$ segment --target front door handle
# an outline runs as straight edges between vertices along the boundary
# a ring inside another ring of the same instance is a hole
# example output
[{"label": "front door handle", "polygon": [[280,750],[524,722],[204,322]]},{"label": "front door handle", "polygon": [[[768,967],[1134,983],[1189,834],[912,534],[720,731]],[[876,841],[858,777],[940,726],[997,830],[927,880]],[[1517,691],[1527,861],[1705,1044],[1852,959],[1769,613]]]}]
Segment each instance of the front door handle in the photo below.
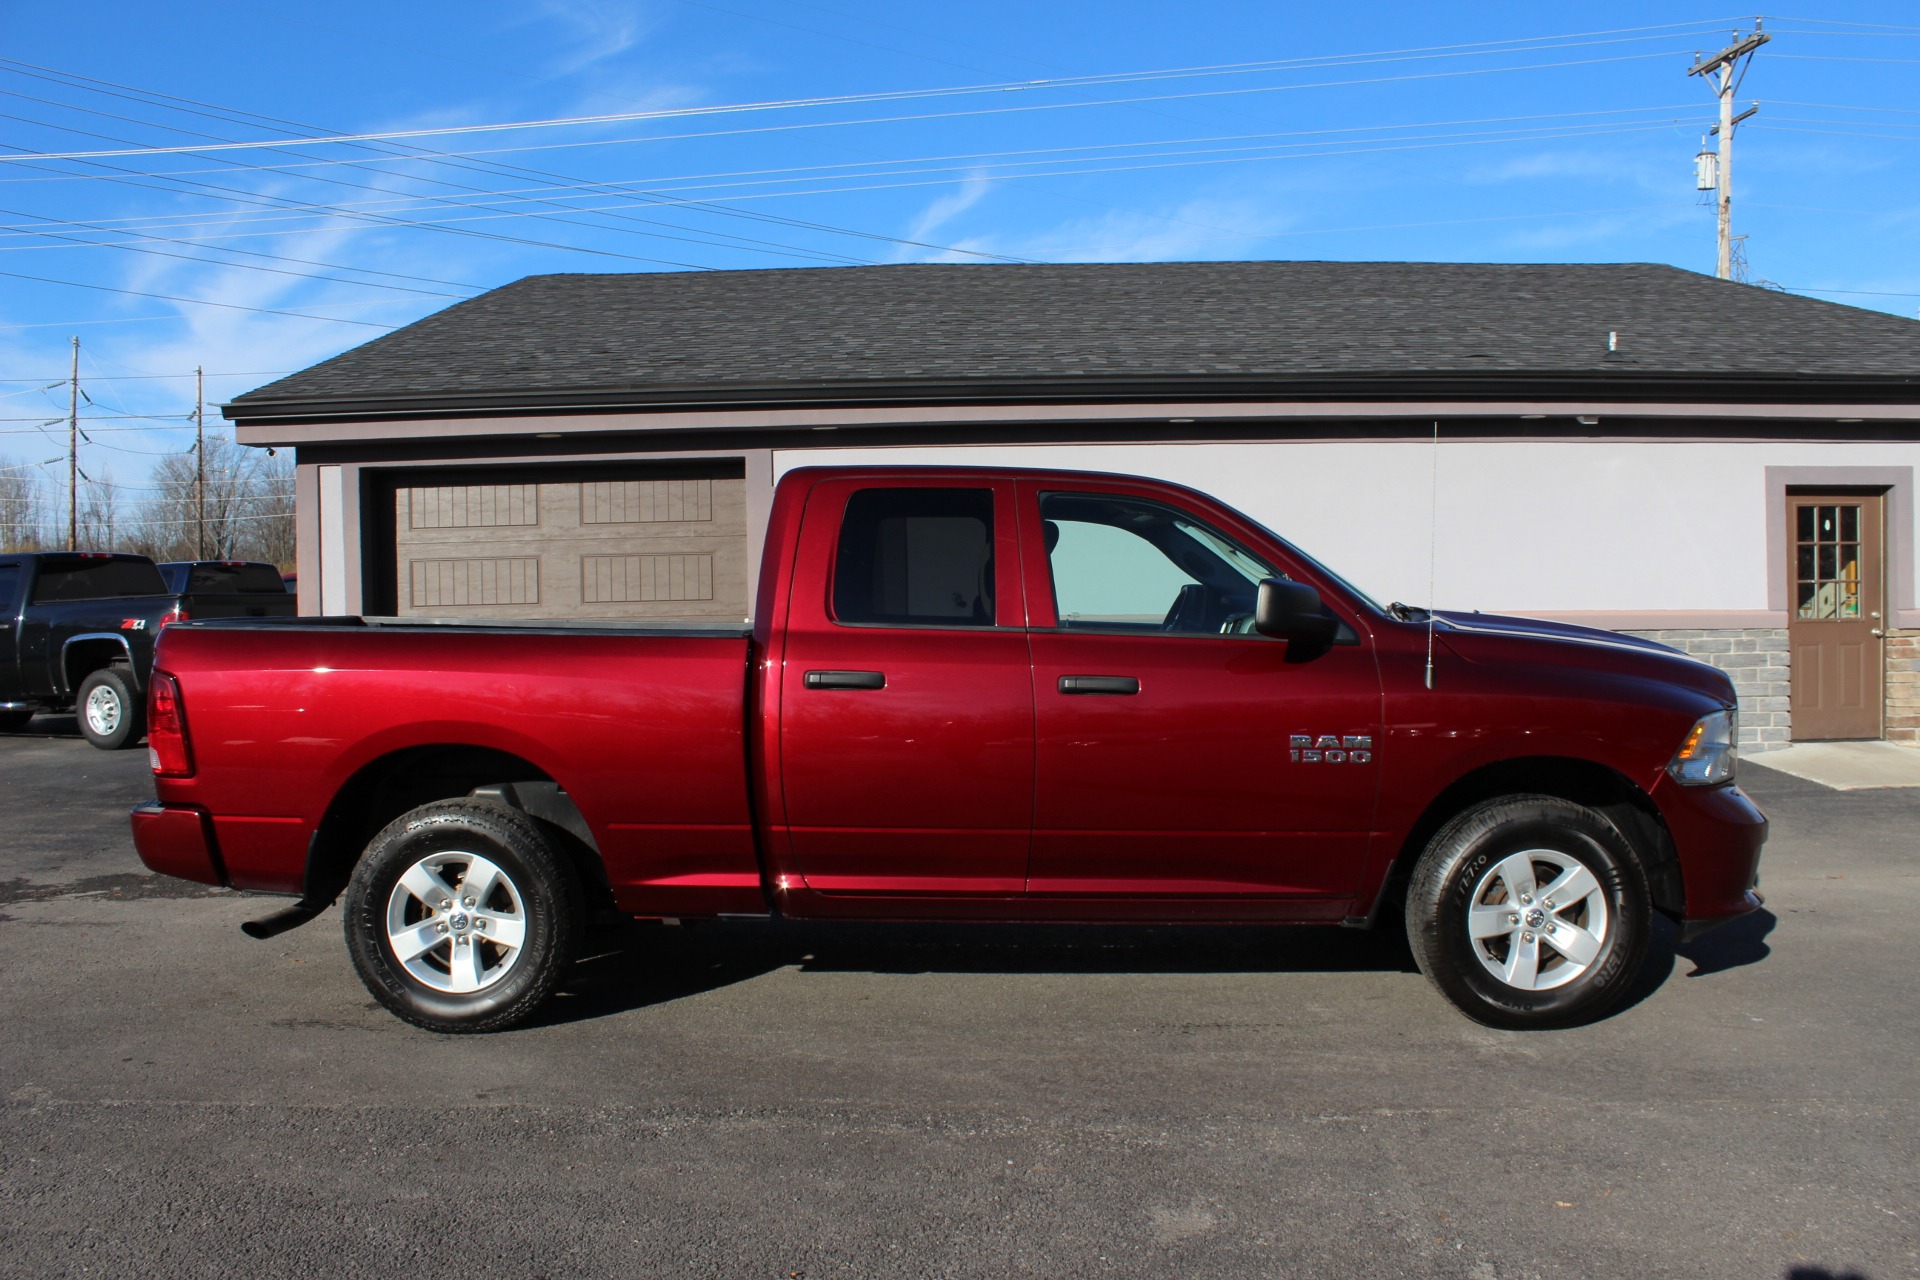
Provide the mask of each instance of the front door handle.
[{"label": "front door handle", "polygon": [[838,670],[812,670],[804,673],[804,686],[809,689],[844,690],[879,690],[886,686],[885,673],[876,671]]},{"label": "front door handle", "polygon": [[1058,691],[1063,694],[1137,695],[1140,688],[1139,679],[1130,677],[1090,675],[1062,675],[1058,681]]}]

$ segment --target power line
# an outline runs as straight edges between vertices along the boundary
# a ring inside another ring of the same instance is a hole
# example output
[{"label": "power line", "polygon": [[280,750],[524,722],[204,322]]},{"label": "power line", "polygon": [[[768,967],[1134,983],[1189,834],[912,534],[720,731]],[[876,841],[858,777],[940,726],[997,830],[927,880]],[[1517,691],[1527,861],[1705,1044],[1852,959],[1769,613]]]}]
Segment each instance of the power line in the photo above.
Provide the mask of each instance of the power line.
[{"label": "power line", "polygon": [[[92,92],[128,91],[111,94],[172,110],[180,109],[164,106],[168,102],[179,102],[225,114],[219,117],[234,123],[243,123],[242,117],[312,134],[329,132],[316,126],[151,91],[42,67],[31,70],[17,69],[34,65],[0,59],[0,64],[12,63],[14,74],[27,75],[74,87],[101,85],[110,87]],[[1018,260],[995,255],[788,217],[760,211],[733,210],[718,206],[706,206],[704,210],[725,217],[787,226],[876,241],[1006,261]],[[369,145],[358,148],[378,155],[389,154],[408,159],[423,159],[481,173],[518,173],[569,180],[565,175],[489,161],[467,161],[425,148]],[[771,244],[781,247],[778,243],[714,232],[708,234],[752,244]],[[610,213],[608,217],[652,225],[665,225],[630,214]],[[463,185],[434,179],[438,184],[459,188]],[[345,161],[322,161],[318,164],[353,163]],[[370,162],[362,161],[358,167],[370,167]],[[53,72],[49,75],[37,75],[36,71]],[[70,84],[81,80],[85,85]]]},{"label": "power line", "polygon": [[[1227,72],[1182,70],[1139,76],[1000,84],[936,90],[900,91],[706,107],[697,107],[546,120],[337,135],[300,140],[310,146],[567,127],[889,101],[905,101],[995,92],[1032,91],[1043,88],[1090,87]],[[1654,52],[1560,62],[1422,73],[1400,76],[1216,90],[1135,98],[1040,104],[954,113],[938,117],[899,117],[906,120],[964,115],[987,115],[1194,99],[1451,78],[1532,70],[1552,70],[1673,56],[1674,49]],[[130,157],[281,148],[288,142],[284,139],[183,146],[0,155],[0,163]]]},{"label": "power line", "polygon": [[[1036,176],[1058,176],[1078,172],[1119,172],[1164,165],[1113,164],[1097,169],[1061,167],[1040,175],[983,170],[977,165],[963,165],[950,169],[907,167],[852,174],[846,170],[881,164],[917,166],[947,157],[927,157],[922,160],[851,162],[845,164],[652,179],[648,183],[665,193],[733,190],[768,185],[783,180],[794,183],[870,179],[938,173],[966,173],[969,181]],[[1337,146],[1342,141],[1277,143],[1264,147],[1248,146],[1226,150],[1269,153],[1241,157],[1246,160],[1275,159],[1308,159],[1320,156],[1357,154],[1380,150],[1419,150],[1474,141],[1521,142],[1605,136],[1670,128],[1673,120],[1598,122],[1587,126],[1563,125],[1531,129],[1504,129],[1465,133],[1418,135],[1403,139],[1379,139],[1383,146],[1335,151],[1309,149]],[[1046,159],[1011,163],[1000,168],[1011,169],[1044,163],[1059,166],[1091,166],[1110,159],[1103,155],[1070,156],[1063,153],[1149,147],[1157,144],[1139,142],[963,155],[952,159],[984,159],[999,156],[1037,155]],[[244,225],[313,217],[325,211],[354,208],[350,206],[323,206],[313,211],[285,209],[247,215],[184,215],[195,220],[149,224],[147,230],[183,230],[205,225]],[[492,211],[495,217],[539,216],[508,209],[529,199],[510,190],[497,193],[498,198],[490,203],[473,202],[453,206],[465,210]],[[1161,159],[1176,156],[1208,156],[1216,152],[1194,150],[1142,151],[1115,160]],[[1239,135],[1245,138],[1341,135],[1366,130],[1338,129],[1281,134]],[[760,180],[695,185],[695,180],[704,177],[723,178],[765,173],[776,177]],[[455,222],[483,219],[406,220],[404,226],[443,226]],[[437,205],[437,200],[424,205],[417,203],[387,207],[387,215]],[[0,233],[35,235],[34,227],[0,226]],[[705,201],[762,198],[766,195],[721,195],[704,196]],[[96,224],[103,233],[132,230],[104,222]],[[662,203],[690,204],[699,202],[661,197]],[[834,191],[884,189],[872,186],[850,186]],[[182,242],[196,243],[217,237],[185,237]],[[1214,139],[1181,139],[1167,145],[1209,141]],[[806,194],[804,187],[772,194]],[[584,212],[597,212],[596,206],[570,206]],[[1382,131],[1423,126],[1378,126]],[[1615,112],[1598,113],[1567,113],[1569,118]],[[532,192],[550,191],[554,188],[530,188]],[[804,176],[825,169],[819,177]],[[1553,119],[1546,116],[1514,119]],[[1236,141],[1231,135],[1218,141]]]},{"label": "power line", "polygon": [[[391,330],[400,326],[276,309],[251,307],[235,304],[134,290],[123,288],[47,278],[0,270],[0,276],[25,280],[113,293],[256,313],[335,322]],[[324,305],[348,305],[344,304],[319,304]]]}]

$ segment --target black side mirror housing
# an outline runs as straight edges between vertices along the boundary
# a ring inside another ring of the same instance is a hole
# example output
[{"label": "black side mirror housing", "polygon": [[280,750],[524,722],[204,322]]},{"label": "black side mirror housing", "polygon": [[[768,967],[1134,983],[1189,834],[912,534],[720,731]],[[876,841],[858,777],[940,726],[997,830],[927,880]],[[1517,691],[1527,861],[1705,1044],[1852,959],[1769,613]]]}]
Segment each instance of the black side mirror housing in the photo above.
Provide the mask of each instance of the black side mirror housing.
[{"label": "black side mirror housing", "polygon": [[1318,653],[1330,646],[1338,633],[1339,621],[1325,610],[1318,592],[1310,585],[1283,579],[1269,578],[1259,583],[1253,629],[1260,634],[1296,642],[1296,647]]}]

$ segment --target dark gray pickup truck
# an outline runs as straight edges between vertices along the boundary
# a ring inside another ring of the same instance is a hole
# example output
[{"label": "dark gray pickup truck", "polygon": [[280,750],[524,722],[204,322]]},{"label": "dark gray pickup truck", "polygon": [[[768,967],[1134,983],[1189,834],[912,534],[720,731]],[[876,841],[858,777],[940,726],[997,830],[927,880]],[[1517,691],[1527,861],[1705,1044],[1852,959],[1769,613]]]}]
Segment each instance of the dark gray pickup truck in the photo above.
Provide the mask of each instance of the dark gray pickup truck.
[{"label": "dark gray pickup truck", "polygon": [[193,617],[290,617],[296,612],[294,596],[223,587],[211,591],[170,589],[160,569],[147,556],[93,552],[0,553],[0,732],[21,729],[36,712],[76,710],[81,733],[96,747],[109,750],[136,746],[144,731],[144,689],[158,632],[167,623]]}]

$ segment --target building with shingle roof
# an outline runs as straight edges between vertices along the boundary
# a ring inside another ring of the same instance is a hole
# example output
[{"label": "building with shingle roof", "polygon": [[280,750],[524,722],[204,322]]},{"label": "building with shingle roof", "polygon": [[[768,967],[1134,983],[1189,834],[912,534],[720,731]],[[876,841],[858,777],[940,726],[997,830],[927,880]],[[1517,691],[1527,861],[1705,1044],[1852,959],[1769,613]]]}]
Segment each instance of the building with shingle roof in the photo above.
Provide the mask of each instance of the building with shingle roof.
[{"label": "building with shingle roof", "polygon": [[782,471],[812,462],[952,462],[1137,472],[1218,493],[1381,597],[1555,617],[1659,636],[1728,667],[1741,687],[1749,750],[1808,736],[1920,737],[1920,693],[1905,682],[1920,654],[1911,488],[1920,453],[1920,322],[1645,264],[1209,262],[1124,264],[959,264],[531,277],[469,299],[225,405],[243,442],[297,449],[303,610],[468,618],[496,616],[733,619],[744,616],[771,488]]}]

